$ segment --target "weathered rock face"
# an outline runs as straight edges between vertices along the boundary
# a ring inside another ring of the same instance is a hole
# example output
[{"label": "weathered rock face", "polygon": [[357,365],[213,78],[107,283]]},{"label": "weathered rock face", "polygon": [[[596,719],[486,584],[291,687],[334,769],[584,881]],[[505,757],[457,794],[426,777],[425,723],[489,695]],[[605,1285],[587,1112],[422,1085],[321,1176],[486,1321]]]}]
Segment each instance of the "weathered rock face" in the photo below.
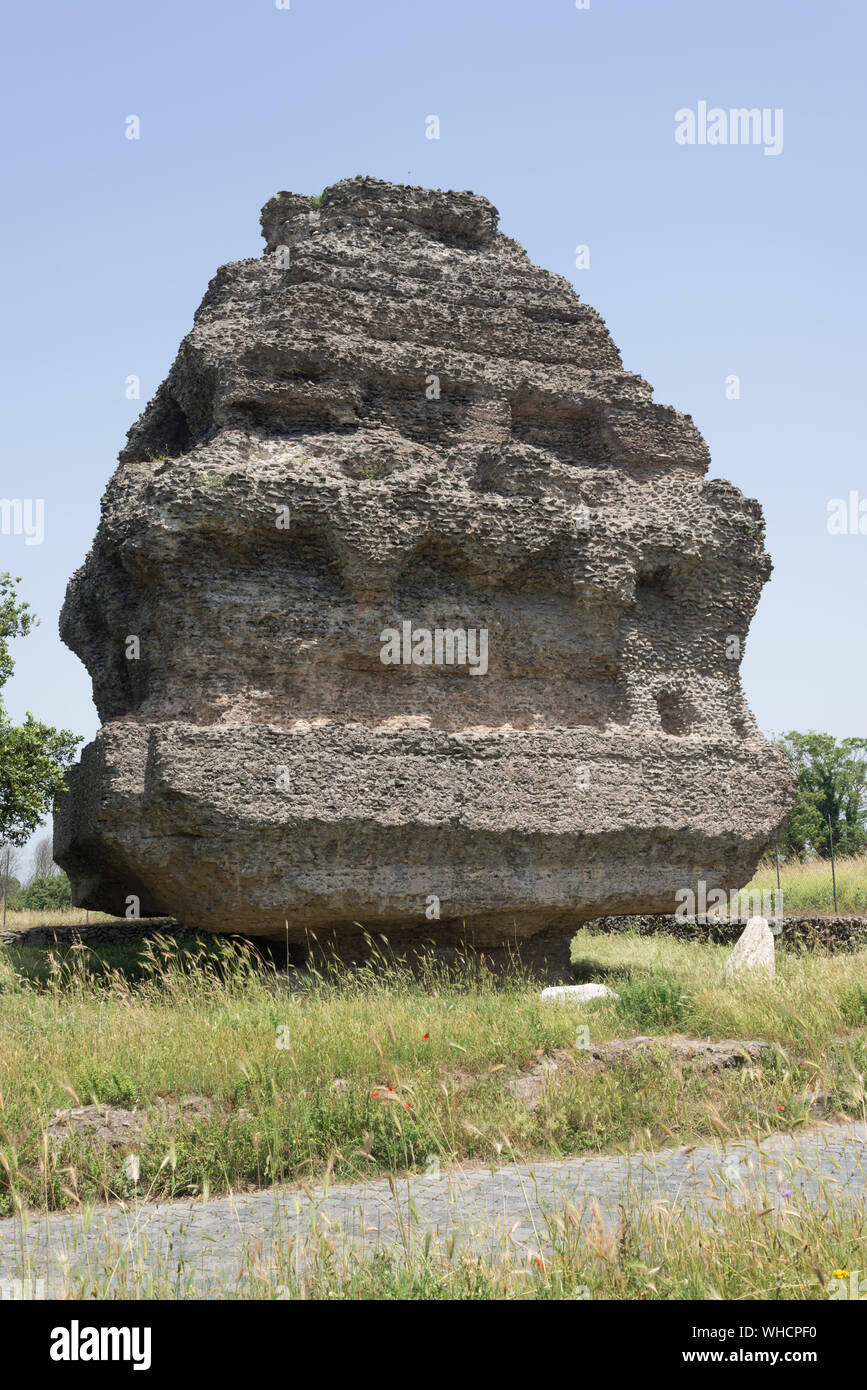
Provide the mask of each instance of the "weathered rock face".
[{"label": "weathered rock face", "polygon": [[95,546],[70,585],[60,631],[90,671],[103,728],[84,753],[56,822],[56,857],[72,877],[76,902],[117,912],[135,894],[144,913],[172,913],[194,927],[302,939],[307,930],[355,941],[359,924],[405,938],[552,941],[598,915],[673,910],[679,887],[740,887],[788,811],[792,788],[781,757],[760,736],[740,690],[739,652],[769,567],[759,506],[724,481],[705,481],[709,452],[690,418],[654,402],[649,384],[627,372],[599,314],[581,304],[567,280],[533,266],[520,246],[497,231],[497,212],[484,198],[356,179],[335,184],[318,200],[280,192],[262,210],[265,255],[219,269],[167,379],[132,430],[106,494]]}]

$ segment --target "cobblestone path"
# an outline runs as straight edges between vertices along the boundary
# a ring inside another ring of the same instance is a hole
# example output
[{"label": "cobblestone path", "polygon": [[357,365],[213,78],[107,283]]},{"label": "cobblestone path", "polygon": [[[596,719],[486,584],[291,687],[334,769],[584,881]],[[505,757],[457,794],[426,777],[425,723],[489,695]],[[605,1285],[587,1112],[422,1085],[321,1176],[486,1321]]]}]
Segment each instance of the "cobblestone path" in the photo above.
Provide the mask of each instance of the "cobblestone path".
[{"label": "cobblestone path", "polygon": [[378,1179],[362,1184],[333,1184],[326,1190],[291,1187],[210,1199],[96,1209],[87,1214],[35,1216],[0,1221],[0,1293],[1,1297],[77,1295],[110,1284],[132,1296],[189,1290],[207,1296],[231,1295],[243,1289],[253,1269],[258,1279],[280,1283],[280,1262],[293,1241],[296,1261],[323,1239],[357,1253],[412,1243],[462,1241],[478,1252],[515,1259],[549,1247],[548,1216],[568,1203],[588,1220],[596,1203],[605,1224],[617,1223],[620,1204],[629,1197],[691,1211],[707,1221],[727,1193],[734,1202],[756,1199],[786,1204],[798,1191],[820,1204],[864,1201],[867,1178],[867,1124],[825,1125],[818,1130],[720,1146],[707,1145],[641,1154],[592,1156],[496,1168],[458,1169],[398,1180]]}]

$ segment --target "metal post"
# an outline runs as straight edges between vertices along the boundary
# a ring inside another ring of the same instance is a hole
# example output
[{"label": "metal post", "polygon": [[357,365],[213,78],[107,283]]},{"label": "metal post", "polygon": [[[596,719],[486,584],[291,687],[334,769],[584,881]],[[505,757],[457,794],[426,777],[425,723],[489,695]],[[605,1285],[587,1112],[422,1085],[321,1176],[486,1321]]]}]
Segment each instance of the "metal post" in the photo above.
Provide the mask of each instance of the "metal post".
[{"label": "metal post", "polygon": [[780,862],[779,855],[779,846],[775,845],[776,868],[778,891],[781,891]]},{"label": "metal post", "polygon": [[832,877],[834,904],[834,914],[838,914],[835,868],[835,863],[833,839],[830,814],[828,817],[828,822],[832,872]]},{"label": "metal post", "polygon": [[10,856],[10,849],[7,845],[7,850],[4,881],[3,906],[3,927],[5,930],[7,905]]}]

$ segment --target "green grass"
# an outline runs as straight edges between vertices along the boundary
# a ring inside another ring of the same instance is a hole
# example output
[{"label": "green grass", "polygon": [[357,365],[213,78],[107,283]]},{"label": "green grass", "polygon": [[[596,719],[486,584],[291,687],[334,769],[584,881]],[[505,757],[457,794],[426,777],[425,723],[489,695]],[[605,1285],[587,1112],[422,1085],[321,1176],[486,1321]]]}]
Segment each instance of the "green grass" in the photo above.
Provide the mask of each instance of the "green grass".
[{"label": "green grass", "polygon": [[[574,947],[578,976],[607,980],[620,995],[577,1011],[540,1002],[538,985],[517,975],[500,984],[477,967],[457,981],[435,966],[421,979],[400,968],[320,976],[291,988],[255,955],[216,941],[187,950],[171,942],[140,947],[0,948],[0,1214],[17,1203],[48,1210],[132,1195],[120,1153],[74,1137],[49,1146],[45,1126],[55,1108],[96,1100],[131,1108],[189,1094],[211,1097],[220,1113],[171,1132],[153,1126],[139,1145],[141,1176],[137,1196],[168,1197],[319,1178],[328,1170],[340,1181],[423,1169],[431,1154],[444,1163],[486,1163],[763,1134],[809,1122],[804,1090],[827,1091],[842,1112],[863,1119],[867,1008],[867,951],[832,956],[778,953],[777,980],[723,978],[727,948],[663,938],[579,933]],[[589,1025],[591,1040],[678,1031],[697,1036],[761,1038],[790,1052],[768,1051],[765,1063],[715,1075],[682,1072],[664,1052],[640,1059],[628,1070],[593,1071],[575,1042],[578,1023]],[[533,1112],[507,1090],[506,1080],[553,1048],[575,1050],[575,1069],[561,1068]]]},{"label": "green grass", "polygon": [[687,1022],[693,1009],[693,1001],[681,985],[667,972],[662,972],[647,979],[627,980],[619,986],[616,1011],[626,1027],[635,1028],[644,1033],[675,1031],[683,1028]]},{"label": "green grass", "polygon": [[[781,865],[781,885],[783,892],[784,910],[793,913],[833,913],[834,907],[831,866],[830,860],[815,859],[810,861]],[[867,855],[836,860],[836,871],[838,910],[842,914],[860,915],[867,913]],[[776,890],[776,865],[772,862],[761,865],[752,881],[741,891],[745,895],[754,890]]]}]

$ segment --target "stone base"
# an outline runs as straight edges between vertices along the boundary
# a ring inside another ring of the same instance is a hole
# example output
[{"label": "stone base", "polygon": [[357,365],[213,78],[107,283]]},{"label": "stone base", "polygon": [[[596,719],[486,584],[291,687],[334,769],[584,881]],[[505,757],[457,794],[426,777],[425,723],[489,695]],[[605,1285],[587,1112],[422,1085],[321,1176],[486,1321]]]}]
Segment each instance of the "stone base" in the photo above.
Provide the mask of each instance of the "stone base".
[{"label": "stone base", "polygon": [[575,931],[556,927],[540,931],[531,936],[493,943],[477,941],[465,928],[445,925],[429,935],[416,929],[397,928],[390,931],[353,932],[324,930],[309,934],[306,943],[255,940],[256,947],[277,965],[323,970],[364,966],[386,970],[393,963],[418,972],[434,964],[457,976],[465,975],[477,966],[497,977],[523,972],[543,984],[566,984],[575,982],[571,964],[571,945]]}]

